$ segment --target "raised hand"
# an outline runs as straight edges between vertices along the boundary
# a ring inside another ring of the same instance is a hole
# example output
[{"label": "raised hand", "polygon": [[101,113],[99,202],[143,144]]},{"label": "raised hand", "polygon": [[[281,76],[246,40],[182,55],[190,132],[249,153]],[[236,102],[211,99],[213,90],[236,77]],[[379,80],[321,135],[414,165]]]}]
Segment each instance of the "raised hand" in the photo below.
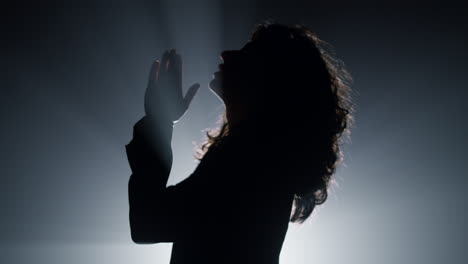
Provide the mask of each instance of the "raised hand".
[{"label": "raised hand", "polygon": [[182,58],[173,48],[172,50],[164,52],[160,61],[155,61],[151,67],[148,85],[145,94],[144,106],[146,115],[151,116],[158,120],[169,120],[175,123],[180,120],[187,110],[191,102],[198,90],[200,86],[198,83],[193,84],[188,90],[185,96],[183,96],[182,85]]}]

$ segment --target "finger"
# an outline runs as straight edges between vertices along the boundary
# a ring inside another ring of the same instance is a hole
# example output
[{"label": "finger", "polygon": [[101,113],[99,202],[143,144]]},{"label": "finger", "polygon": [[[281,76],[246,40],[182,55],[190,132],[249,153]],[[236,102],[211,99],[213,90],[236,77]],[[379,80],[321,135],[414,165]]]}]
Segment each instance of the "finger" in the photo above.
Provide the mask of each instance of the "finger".
[{"label": "finger", "polygon": [[184,103],[186,107],[187,109],[191,103],[191,102],[198,91],[200,87],[200,85],[199,83],[195,83],[189,88],[187,93],[186,94],[184,98]]},{"label": "finger", "polygon": [[157,60],[152,63],[149,75],[149,84],[152,85],[158,77],[158,74],[160,66],[160,62]]},{"label": "finger", "polygon": [[163,72],[166,72],[168,67],[169,59],[169,51],[165,51],[162,56],[161,63],[161,68]]},{"label": "finger", "polygon": [[153,81],[155,79],[156,75],[155,75],[157,71],[157,69],[159,66],[159,62],[160,61],[156,60],[151,64],[151,66],[149,74],[149,81]]},{"label": "finger", "polygon": [[152,98],[153,98],[156,91],[155,90],[157,81],[159,77],[160,62],[159,60],[155,60],[152,65],[151,68],[149,76],[149,80],[148,85],[145,91],[144,101],[145,113],[148,114],[151,112],[151,104]]},{"label": "finger", "polygon": [[176,53],[177,52],[173,49],[170,54],[169,59],[168,72],[172,72],[178,74],[182,72],[182,59],[180,55]]},{"label": "finger", "polygon": [[175,85],[176,90],[172,91],[178,94],[178,96],[182,97],[182,59],[180,55],[176,53],[175,49],[171,49],[169,56],[169,60],[168,67],[167,71],[169,80]]},{"label": "finger", "polygon": [[154,74],[155,81],[156,79],[157,81],[159,77],[160,65],[160,61],[158,60],[155,61],[156,66],[156,70]]}]

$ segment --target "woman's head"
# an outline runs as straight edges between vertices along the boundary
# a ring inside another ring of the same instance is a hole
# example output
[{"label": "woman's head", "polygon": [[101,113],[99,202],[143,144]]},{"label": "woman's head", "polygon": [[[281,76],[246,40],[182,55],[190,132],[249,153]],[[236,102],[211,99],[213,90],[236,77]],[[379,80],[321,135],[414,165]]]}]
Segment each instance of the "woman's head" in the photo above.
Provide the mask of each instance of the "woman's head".
[{"label": "woman's head", "polygon": [[302,222],[310,215],[315,205],[326,201],[328,187],[340,155],[339,140],[351,120],[350,111],[351,106],[348,95],[350,78],[340,62],[334,59],[328,50],[326,44],[307,28],[299,25],[290,26],[273,23],[263,23],[256,27],[249,42],[240,50],[225,51],[221,55],[223,62],[210,85],[211,89],[224,101],[228,117],[219,134],[209,136],[209,141],[205,148],[227,134],[231,125],[229,115],[235,116],[237,120],[255,120],[264,124],[265,135],[273,136],[287,148],[288,156],[281,156],[291,169],[286,177],[291,179],[296,194],[291,222]]}]

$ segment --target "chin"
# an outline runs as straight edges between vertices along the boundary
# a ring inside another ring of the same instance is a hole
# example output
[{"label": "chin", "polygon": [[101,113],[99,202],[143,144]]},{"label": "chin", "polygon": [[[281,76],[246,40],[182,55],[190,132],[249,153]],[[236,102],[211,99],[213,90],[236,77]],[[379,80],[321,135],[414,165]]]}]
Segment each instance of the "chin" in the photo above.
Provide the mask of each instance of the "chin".
[{"label": "chin", "polygon": [[216,79],[214,79],[209,83],[209,87],[212,92],[222,101],[223,101],[222,92],[221,86],[222,87],[220,80]]}]

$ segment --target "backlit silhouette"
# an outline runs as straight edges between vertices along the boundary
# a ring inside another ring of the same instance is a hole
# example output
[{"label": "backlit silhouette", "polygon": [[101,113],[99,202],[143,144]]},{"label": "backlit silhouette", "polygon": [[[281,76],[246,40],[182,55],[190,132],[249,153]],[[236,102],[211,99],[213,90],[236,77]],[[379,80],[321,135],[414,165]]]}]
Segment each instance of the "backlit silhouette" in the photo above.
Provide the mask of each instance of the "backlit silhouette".
[{"label": "backlit silhouette", "polygon": [[273,23],[264,23],[257,26],[250,40],[242,49],[225,51],[221,54],[222,62],[210,86],[211,90],[222,99],[226,107],[224,123],[219,130],[208,134],[208,142],[197,152],[201,162],[190,176],[176,185],[166,187],[172,163],[171,138],[173,124],[182,117],[199,88],[198,84],[192,85],[184,97],[182,93],[182,60],[175,50],[165,52],[160,60],[153,64],[145,97],[145,115],[134,127],[134,137],[126,147],[132,173],[129,184],[131,238],[137,243],[174,242],[171,263],[278,263],[283,242],[290,222],[302,222],[309,217],[316,205],[327,200],[327,191],[340,156],[339,140],[350,122],[349,78],[341,64],[331,56],[324,42],[304,26],[289,26]]}]

